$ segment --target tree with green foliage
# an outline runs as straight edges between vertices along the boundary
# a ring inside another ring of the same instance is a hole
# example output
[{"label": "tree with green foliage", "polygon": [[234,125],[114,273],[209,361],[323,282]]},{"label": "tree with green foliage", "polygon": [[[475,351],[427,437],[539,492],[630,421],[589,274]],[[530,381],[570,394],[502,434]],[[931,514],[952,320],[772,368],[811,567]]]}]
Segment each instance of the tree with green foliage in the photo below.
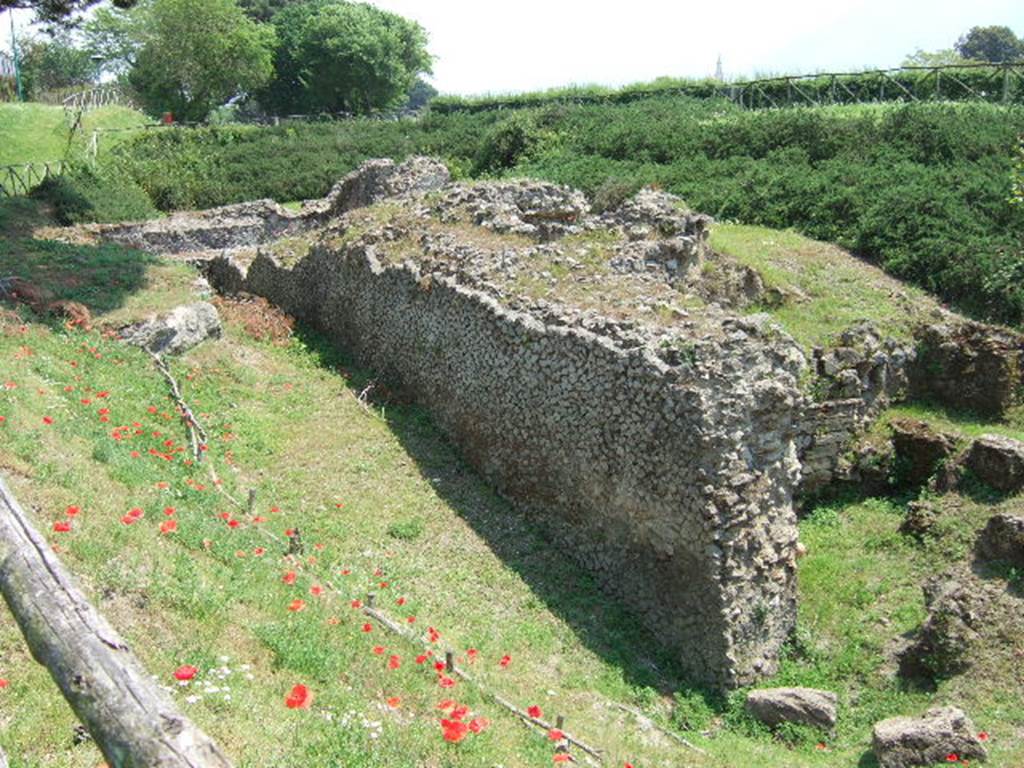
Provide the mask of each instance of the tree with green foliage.
[{"label": "tree with green foliage", "polygon": [[139,95],[145,109],[153,115],[171,111],[179,120],[202,121],[216,107],[264,86],[273,75],[273,55],[275,36],[273,28],[248,19],[235,0],[144,0],[132,13],[130,33],[138,49],[127,80]]},{"label": "tree with green foliage", "polygon": [[98,9],[82,28],[84,47],[98,64],[101,71],[119,76],[127,74],[135,62],[141,43],[141,34],[136,28],[137,13],[106,6]]},{"label": "tree with green foliage", "polygon": [[994,63],[1002,63],[1024,59],[1024,41],[1017,37],[1009,27],[1003,26],[988,26],[986,27],[974,27],[958,40],[955,47],[957,51],[963,58]]},{"label": "tree with green foliage", "polygon": [[[0,12],[13,8],[34,10],[39,21],[50,23],[66,23],[77,14],[100,2],[100,0],[0,0]],[[115,7],[122,8],[128,8],[134,5],[137,0],[112,0]]]},{"label": "tree with green foliage", "polygon": [[269,22],[275,14],[285,7],[300,2],[304,0],[239,0],[239,5],[249,17],[261,22]]},{"label": "tree with green foliage", "polygon": [[95,81],[98,71],[97,63],[93,61],[88,51],[78,47],[66,32],[57,31],[53,37],[35,37],[22,41],[19,46],[19,55],[22,81],[25,92],[30,99],[46,92],[87,85]]},{"label": "tree with green foliage", "polygon": [[406,109],[416,111],[423,109],[439,94],[438,90],[432,85],[422,78],[417,78],[412,88],[409,92],[405,107]]},{"label": "tree with green foliage", "polygon": [[427,35],[420,25],[398,15],[380,10],[370,5],[339,0],[308,0],[301,3],[290,4],[275,15],[272,22],[280,42],[275,61],[275,79],[259,99],[265,107],[278,114],[322,112],[363,114],[402,105],[420,74],[431,72],[432,61],[427,51]]},{"label": "tree with green foliage", "polygon": [[925,51],[919,48],[913,54],[906,56],[902,63],[903,67],[936,67],[972,63],[959,54],[957,50],[952,48],[933,51]]}]

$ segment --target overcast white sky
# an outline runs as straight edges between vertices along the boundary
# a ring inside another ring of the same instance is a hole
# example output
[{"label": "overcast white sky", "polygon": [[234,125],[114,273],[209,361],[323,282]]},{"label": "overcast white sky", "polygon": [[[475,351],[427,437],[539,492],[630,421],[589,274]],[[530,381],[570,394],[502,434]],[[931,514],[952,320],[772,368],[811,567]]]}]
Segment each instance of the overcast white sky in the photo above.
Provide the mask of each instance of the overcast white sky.
[{"label": "overcast white sky", "polygon": [[[442,92],[462,94],[523,91],[573,84],[621,85],[665,75],[698,77],[712,74],[719,54],[728,77],[896,66],[917,47],[929,50],[951,47],[959,35],[974,25],[1005,24],[1024,36],[1024,0],[781,0],[754,2],[735,0],[620,1],[546,0],[485,1],[477,0],[374,0],[373,4],[418,20],[430,34],[430,49],[437,58],[433,82]],[[9,23],[6,13],[0,16],[0,46],[9,46]],[[18,16],[19,28],[29,18]]]}]

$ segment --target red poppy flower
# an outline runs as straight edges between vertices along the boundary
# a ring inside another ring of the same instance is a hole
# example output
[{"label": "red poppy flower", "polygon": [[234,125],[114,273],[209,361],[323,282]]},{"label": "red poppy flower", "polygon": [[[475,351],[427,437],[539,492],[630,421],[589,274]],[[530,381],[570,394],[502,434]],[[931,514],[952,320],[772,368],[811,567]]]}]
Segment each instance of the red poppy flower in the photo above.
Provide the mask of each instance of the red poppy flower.
[{"label": "red poppy flower", "polygon": [[305,608],[306,604],[303,600],[299,599],[295,599],[288,605],[288,610],[292,612],[297,612],[301,611]]},{"label": "red poppy flower", "polygon": [[103,391],[96,393],[96,397],[99,398],[103,399],[108,398],[110,393],[107,391]]},{"label": "red poppy flower", "polygon": [[332,616],[327,619],[326,623],[331,626],[338,626],[341,622],[340,618]]},{"label": "red poppy flower", "polygon": [[67,507],[66,512],[67,517],[74,517],[78,515],[81,511],[80,507],[72,505]]},{"label": "red poppy flower", "polygon": [[499,666],[503,668],[507,668],[510,664],[512,659],[510,655],[504,655],[499,662]]},{"label": "red poppy flower", "polygon": [[435,662],[434,667],[435,671],[440,672],[444,670],[446,666],[445,662],[437,661],[439,662]]},{"label": "red poppy flower", "polygon": [[240,522],[239,521],[235,519],[230,519],[227,524],[230,528],[235,529],[239,527],[240,526]]},{"label": "red poppy flower", "polygon": [[467,650],[467,656],[470,662],[475,661],[478,655],[478,650],[473,648]]},{"label": "red poppy flower", "polygon": [[437,705],[437,709],[444,711],[447,711],[455,706],[455,701],[448,699],[444,699]]},{"label": "red poppy flower", "polygon": [[166,507],[163,511],[164,514],[169,517],[174,515],[176,512],[175,508],[171,507]]},{"label": "red poppy flower", "polygon": [[270,508],[270,512],[273,513],[280,513],[280,508],[276,506],[274,506]]},{"label": "red poppy flower", "polygon": [[177,531],[177,520],[165,520],[160,526],[160,532],[165,535],[173,532]]},{"label": "red poppy flower", "polygon": [[449,689],[455,686],[455,682],[452,678],[445,676],[441,676],[439,680],[439,684],[442,688]]},{"label": "red poppy flower", "polygon": [[287,529],[285,532],[285,536],[289,538],[293,538],[295,535],[295,530],[293,529]]},{"label": "red poppy flower", "polygon": [[121,519],[122,524],[128,526],[134,524],[137,519],[129,515],[124,515]]},{"label": "red poppy flower", "polygon": [[184,665],[177,668],[173,674],[175,679],[179,681],[189,681],[193,679],[199,671],[196,667],[189,665]]},{"label": "red poppy flower", "polygon": [[321,596],[324,590],[322,586],[318,585],[312,585],[309,591],[312,596]]},{"label": "red poppy flower", "polygon": [[54,423],[54,419],[50,416],[45,416],[43,419],[44,424],[48,425],[52,425]]},{"label": "red poppy flower", "polygon": [[351,570],[349,569],[344,569],[340,571],[340,575],[345,576],[347,576],[351,574]]},{"label": "red poppy flower", "polygon": [[444,740],[453,743],[458,743],[469,733],[469,726],[461,721],[442,719],[441,724]]},{"label": "red poppy flower", "polygon": [[527,713],[531,718],[540,719],[543,715],[542,710],[539,706],[533,705],[527,708]]},{"label": "red poppy flower", "polygon": [[130,510],[129,509],[128,516],[137,520],[144,517],[144,511],[140,508],[137,507]]},{"label": "red poppy flower", "polygon": [[253,555],[257,557],[261,557],[265,554],[266,550],[262,547],[256,547],[253,551]]},{"label": "red poppy flower", "polygon": [[990,739],[989,733],[983,731],[977,734],[977,738],[981,741],[986,741]]},{"label": "red poppy flower", "polygon": [[71,525],[70,521],[58,521],[53,524],[53,532],[66,533],[71,531]]},{"label": "red poppy flower", "polygon": [[404,606],[406,603],[406,599],[405,597],[401,597],[396,600],[396,604],[399,606]]},{"label": "red poppy flower", "polygon": [[283,583],[290,585],[294,584],[297,578],[297,574],[293,571],[289,571],[284,574],[282,578]]},{"label": "red poppy flower", "polygon": [[421,654],[416,657],[415,662],[416,664],[421,665],[426,661],[428,657],[425,655]]},{"label": "red poppy flower", "polygon": [[437,642],[440,637],[440,633],[433,627],[428,627],[428,636],[429,642]]},{"label": "red poppy flower", "polygon": [[548,737],[550,741],[557,742],[563,740],[565,737],[564,732],[557,728],[551,729],[548,733]]},{"label": "red poppy flower", "polygon": [[5,423],[6,421],[6,417],[4,416],[0,416],[0,424]]},{"label": "red poppy flower", "polygon": [[1,678],[0,679],[0,690],[6,689],[9,685],[9,681],[7,679]]},{"label": "red poppy flower", "polygon": [[387,699],[387,704],[390,708],[394,709],[400,706],[402,701],[400,697],[394,696],[396,697],[391,697]]},{"label": "red poppy flower", "polygon": [[406,618],[407,623],[412,624],[416,622],[417,620],[415,616],[410,616]]},{"label": "red poppy flower", "polygon": [[946,757],[946,761],[951,763],[958,762],[960,757],[955,753],[949,753]]},{"label": "red poppy flower", "polygon": [[313,695],[311,691],[305,685],[299,684],[294,686],[286,698],[285,701],[286,706],[291,709],[308,709],[312,703]]},{"label": "red poppy flower", "polygon": [[364,606],[363,605],[360,599],[355,599],[351,601],[351,607],[354,609],[360,609]]},{"label": "red poppy flower", "polygon": [[372,624],[368,623],[364,623],[362,626],[362,630],[364,633],[368,633],[372,632],[373,628]]},{"label": "red poppy flower", "polygon": [[468,706],[464,705],[453,705],[449,714],[449,717],[454,720],[462,720],[469,712]]},{"label": "red poppy flower", "polygon": [[490,721],[484,717],[477,717],[469,722],[469,730],[475,734],[478,734],[482,732],[490,725]]},{"label": "red poppy flower", "polygon": [[388,668],[392,670],[398,669],[401,665],[401,661],[399,655],[390,655],[388,662]]},{"label": "red poppy flower", "polygon": [[267,518],[261,516],[257,516],[253,518],[252,523],[255,524],[261,524],[267,522]]},{"label": "red poppy flower", "polygon": [[571,762],[572,758],[569,754],[565,753],[559,753],[554,755],[553,762],[560,763]]}]

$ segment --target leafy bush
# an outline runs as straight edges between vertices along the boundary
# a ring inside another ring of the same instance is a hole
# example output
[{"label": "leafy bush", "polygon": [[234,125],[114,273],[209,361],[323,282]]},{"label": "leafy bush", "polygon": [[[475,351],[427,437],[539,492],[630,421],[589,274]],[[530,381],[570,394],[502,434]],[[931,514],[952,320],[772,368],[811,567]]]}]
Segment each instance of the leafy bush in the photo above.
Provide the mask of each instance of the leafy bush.
[{"label": "leafy bush", "polygon": [[981,317],[1013,322],[1024,321],[1024,205],[1010,205],[1018,137],[1024,132],[1024,108],[978,104],[924,104],[746,111],[721,100],[656,97],[625,104],[553,105],[516,112],[432,113],[419,120],[384,121],[358,120],[320,124],[290,123],[264,128],[235,126],[152,132],[119,146],[113,154],[160,210],[211,206],[264,197],[285,201],[323,196],[338,178],[372,156],[403,159],[413,154],[440,155],[459,176],[489,174],[531,176],[580,187],[605,209],[644,185],[655,184],[686,199],[693,208],[717,217],[776,228],[793,228],[818,239],[835,242],[877,262],[893,274],[919,284]]},{"label": "leafy bush", "polygon": [[497,124],[487,133],[477,156],[475,167],[478,173],[490,173],[510,170],[523,160],[545,140],[545,135],[535,115],[529,112],[519,112]]},{"label": "leafy bush", "polygon": [[148,219],[158,214],[145,191],[129,177],[109,169],[101,172],[88,167],[80,167],[69,171],[62,176],[50,177],[32,191],[32,196],[49,204],[57,221],[65,225],[87,222],[111,222]]}]

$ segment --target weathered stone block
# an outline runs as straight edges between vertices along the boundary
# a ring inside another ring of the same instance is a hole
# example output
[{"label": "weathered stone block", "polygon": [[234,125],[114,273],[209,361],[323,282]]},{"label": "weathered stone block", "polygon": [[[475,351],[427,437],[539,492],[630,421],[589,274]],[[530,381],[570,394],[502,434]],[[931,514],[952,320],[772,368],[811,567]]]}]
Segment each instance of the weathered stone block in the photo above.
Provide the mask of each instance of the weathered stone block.
[{"label": "weathered stone block", "polygon": [[947,762],[947,756],[955,755],[957,760],[984,760],[987,756],[987,751],[977,737],[972,723],[963,711],[954,707],[931,708],[922,717],[898,717],[885,720],[875,724],[873,731],[873,750],[881,768],[912,768],[918,766],[930,766]]},{"label": "weathered stone block", "polygon": [[993,488],[1006,492],[1016,492],[1024,489],[1024,442],[995,435],[984,435],[973,443],[965,459],[965,466],[978,478]]},{"label": "weathered stone block", "polygon": [[749,693],[746,700],[746,709],[753,716],[770,727],[774,727],[783,723],[795,723],[830,730],[835,727],[836,721],[837,696],[833,692],[801,687],[753,690]]}]

